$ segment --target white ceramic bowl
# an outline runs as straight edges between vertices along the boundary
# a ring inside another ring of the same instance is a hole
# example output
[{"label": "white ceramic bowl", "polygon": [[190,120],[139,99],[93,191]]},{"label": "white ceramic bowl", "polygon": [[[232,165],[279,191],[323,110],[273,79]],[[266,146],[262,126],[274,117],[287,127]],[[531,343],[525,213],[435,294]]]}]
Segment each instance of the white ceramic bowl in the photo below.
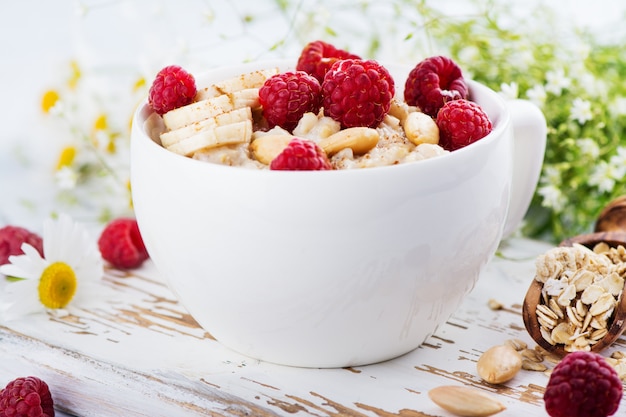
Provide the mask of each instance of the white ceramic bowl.
[{"label": "white ceramic bowl", "polygon": [[[152,260],[193,317],[221,343],[245,355],[275,363],[309,367],[338,367],[367,364],[393,358],[416,348],[452,314],[476,282],[483,267],[494,254],[503,235],[511,193],[513,136],[509,109],[499,96],[482,85],[470,82],[471,97],[485,109],[495,126],[492,133],[475,144],[438,158],[403,165],[355,170],[305,172],[261,171],[210,164],[173,154],[151,140],[143,127],[150,111],[145,103],[137,111],[133,125],[131,149],[131,175],[133,199],[140,230]],[[204,85],[259,68],[290,68],[290,61],[256,63],[215,70],[197,77],[198,84]],[[544,149],[526,160],[536,172],[528,173],[532,195]],[[387,66],[396,80],[396,89],[401,90],[409,67]],[[525,195],[521,204],[525,213],[530,196]]]}]

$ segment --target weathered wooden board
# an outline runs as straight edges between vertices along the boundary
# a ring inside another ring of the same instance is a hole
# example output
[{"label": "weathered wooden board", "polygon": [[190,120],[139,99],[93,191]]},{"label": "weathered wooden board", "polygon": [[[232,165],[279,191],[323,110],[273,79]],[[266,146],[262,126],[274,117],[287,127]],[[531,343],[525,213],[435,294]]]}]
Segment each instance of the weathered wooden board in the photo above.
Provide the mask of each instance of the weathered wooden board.
[{"label": "weathered wooden board", "polygon": [[[548,379],[542,372],[523,371],[507,384],[495,386],[482,382],[475,372],[475,362],[483,351],[510,338],[519,338],[534,346],[523,325],[521,303],[534,271],[534,258],[548,248],[548,244],[522,239],[511,239],[501,245],[502,256],[493,259],[470,295],[457,312],[418,349],[394,360],[362,367],[339,369],[304,369],[264,363],[238,354],[224,347],[197,325],[169,290],[151,264],[131,274],[108,269],[105,278],[116,293],[116,299],[103,307],[63,317],[48,315],[33,316],[0,325],[0,385],[18,376],[36,374],[49,383],[58,409],[81,417],[136,416],[262,416],[446,417],[451,415],[431,402],[427,395],[428,389],[445,384],[462,384],[477,387],[493,394],[507,406],[502,416],[546,416],[541,398]],[[496,312],[488,307],[488,299],[496,299],[505,306]],[[622,338],[611,349],[626,350],[626,339]]]}]

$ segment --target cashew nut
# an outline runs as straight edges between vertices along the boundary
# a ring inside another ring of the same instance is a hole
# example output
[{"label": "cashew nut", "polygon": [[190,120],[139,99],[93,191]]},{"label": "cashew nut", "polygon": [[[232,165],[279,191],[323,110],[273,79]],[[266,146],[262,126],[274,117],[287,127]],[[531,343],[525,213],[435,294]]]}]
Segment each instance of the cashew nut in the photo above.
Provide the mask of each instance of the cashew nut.
[{"label": "cashew nut", "polygon": [[439,129],[435,121],[427,114],[420,112],[410,112],[407,116],[404,122],[403,127],[406,135],[409,140],[416,145],[424,143],[438,144],[439,140]]},{"label": "cashew nut", "polygon": [[345,148],[351,148],[354,154],[363,154],[367,152],[375,146],[380,138],[379,132],[375,129],[364,127],[355,127],[345,129],[333,134],[326,138],[321,139],[319,143],[320,147],[330,156],[331,156]]},{"label": "cashew nut", "polygon": [[260,162],[266,165],[270,164],[272,160],[282,152],[293,138],[293,136],[284,134],[278,134],[274,135],[264,135],[257,138],[250,144],[250,148],[256,159]]},{"label": "cashew nut", "polygon": [[400,120],[401,123],[403,123],[409,113],[409,106],[404,102],[402,102],[394,98],[391,102],[388,114]]}]

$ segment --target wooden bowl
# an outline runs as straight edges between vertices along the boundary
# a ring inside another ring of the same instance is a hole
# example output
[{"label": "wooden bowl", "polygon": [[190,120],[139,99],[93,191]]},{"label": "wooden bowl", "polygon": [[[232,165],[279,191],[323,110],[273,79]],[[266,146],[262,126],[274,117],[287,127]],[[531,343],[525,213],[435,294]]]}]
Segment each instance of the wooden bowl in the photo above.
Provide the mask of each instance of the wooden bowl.
[{"label": "wooden bowl", "polygon": [[620,196],[608,203],[603,209],[599,215],[595,225],[595,232],[626,232],[626,196]]},{"label": "wooden bowl", "polygon": [[[528,332],[538,345],[550,352],[564,357],[567,353],[562,344],[553,345],[546,341],[541,334],[536,312],[536,307],[540,303],[543,284],[533,279],[525,297],[522,308],[523,321]],[[626,285],[614,310],[613,317],[609,322],[608,333],[601,339],[591,347],[591,351],[598,353],[610,345],[621,336],[626,328]],[[581,235],[562,241],[559,246],[571,246],[575,243],[581,244],[591,249],[597,244],[602,242],[606,243],[611,247],[616,247],[621,245],[626,247],[626,232],[598,232],[594,233]]]}]

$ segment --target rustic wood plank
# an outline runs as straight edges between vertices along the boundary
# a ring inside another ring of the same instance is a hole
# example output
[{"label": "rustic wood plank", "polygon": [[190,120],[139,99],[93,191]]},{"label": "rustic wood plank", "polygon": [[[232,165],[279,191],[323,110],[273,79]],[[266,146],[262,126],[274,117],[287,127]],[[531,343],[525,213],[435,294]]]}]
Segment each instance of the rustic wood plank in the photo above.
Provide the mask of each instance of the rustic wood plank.
[{"label": "rustic wood plank", "polygon": [[[521,315],[521,302],[534,272],[534,257],[548,248],[547,244],[515,238],[500,247],[505,257],[496,257],[488,266],[475,288],[457,312],[418,349],[394,360],[367,366],[339,369],[305,369],[275,365],[248,358],[223,347],[201,328],[177,301],[151,264],[131,274],[108,269],[105,278],[117,296],[105,306],[66,316],[43,315],[33,316],[0,326],[0,383],[4,384],[15,377],[34,373],[49,382],[58,409],[83,417],[134,416],[291,416],[416,417],[451,416],[428,400],[427,390],[443,384],[464,384],[490,392],[504,403],[512,415],[544,416],[542,397],[547,378],[543,373],[523,371],[509,383],[497,386],[482,382],[475,372],[475,363],[483,351],[510,338],[519,338],[534,346],[524,327]],[[488,300],[496,298],[504,307],[496,312],[488,307]],[[626,349],[626,341],[621,337],[613,349]]]}]

